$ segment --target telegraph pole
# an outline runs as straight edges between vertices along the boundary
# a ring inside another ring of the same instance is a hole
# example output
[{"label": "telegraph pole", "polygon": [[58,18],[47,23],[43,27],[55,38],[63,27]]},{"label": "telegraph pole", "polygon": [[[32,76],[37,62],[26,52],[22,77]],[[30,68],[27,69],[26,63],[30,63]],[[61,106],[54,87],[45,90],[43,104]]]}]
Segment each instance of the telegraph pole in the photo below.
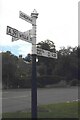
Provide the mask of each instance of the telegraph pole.
[{"label": "telegraph pole", "polygon": [[32,85],[31,87],[32,87],[31,95],[32,103],[31,101],[31,106],[32,118],[37,118],[37,80],[36,75],[37,77],[36,72],[36,19],[38,18],[38,14],[36,10],[34,9],[35,10],[31,13],[32,21],[32,34],[33,38],[32,36],[32,41],[34,41],[34,44],[32,44],[32,83],[31,81]]}]

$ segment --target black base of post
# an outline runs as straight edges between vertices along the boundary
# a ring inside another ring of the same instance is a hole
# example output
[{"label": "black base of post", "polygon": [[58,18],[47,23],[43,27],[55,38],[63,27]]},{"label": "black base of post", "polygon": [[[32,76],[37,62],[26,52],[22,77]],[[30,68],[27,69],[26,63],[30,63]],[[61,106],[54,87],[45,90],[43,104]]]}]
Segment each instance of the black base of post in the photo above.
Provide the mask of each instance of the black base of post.
[{"label": "black base of post", "polygon": [[36,72],[36,55],[32,55],[32,97],[31,95],[32,99],[32,102],[31,105],[32,103],[31,108],[32,106],[31,110],[32,114],[32,118],[37,118],[37,85]]}]

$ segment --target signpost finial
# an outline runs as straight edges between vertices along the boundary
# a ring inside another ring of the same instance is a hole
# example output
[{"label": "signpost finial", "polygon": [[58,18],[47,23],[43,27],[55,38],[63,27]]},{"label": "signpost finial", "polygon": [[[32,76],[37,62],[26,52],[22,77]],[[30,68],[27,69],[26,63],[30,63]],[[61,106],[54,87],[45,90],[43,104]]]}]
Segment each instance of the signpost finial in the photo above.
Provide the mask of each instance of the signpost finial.
[{"label": "signpost finial", "polygon": [[34,8],[33,13],[37,13],[36,8],[35,10]]}]

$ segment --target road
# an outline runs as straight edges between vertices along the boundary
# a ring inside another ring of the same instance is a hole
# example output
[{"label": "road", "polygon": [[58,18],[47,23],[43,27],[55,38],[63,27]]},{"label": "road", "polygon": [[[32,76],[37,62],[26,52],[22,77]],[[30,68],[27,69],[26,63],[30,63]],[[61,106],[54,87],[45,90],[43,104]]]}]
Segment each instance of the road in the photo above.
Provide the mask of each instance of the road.
[{"label": "road", "polygon": [[[19,89],[21,90],[17,89],[18,90],[14,89],[16,90],[7,90],[2,92],[2,112],[11,112],[22,111],[31,109],[31,90],[29,89]],[[38,89],[37,92],[37,99],[38,105],[49,104],[56,103],[65,102],[78,100],[78,88],[76,87],[73,87],[69,88],[52,88]]]}]

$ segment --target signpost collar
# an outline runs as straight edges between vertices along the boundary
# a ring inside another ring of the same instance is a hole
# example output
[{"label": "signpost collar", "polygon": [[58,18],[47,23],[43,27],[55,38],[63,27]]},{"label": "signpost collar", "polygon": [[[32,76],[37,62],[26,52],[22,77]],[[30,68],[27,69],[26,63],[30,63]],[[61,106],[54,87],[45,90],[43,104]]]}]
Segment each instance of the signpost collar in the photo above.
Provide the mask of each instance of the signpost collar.
[{"label": "signpost collar", "polygon": [[31,14],[31,18],[32,17],[38,18],[38,14],[36,10],[35,8]]}]

